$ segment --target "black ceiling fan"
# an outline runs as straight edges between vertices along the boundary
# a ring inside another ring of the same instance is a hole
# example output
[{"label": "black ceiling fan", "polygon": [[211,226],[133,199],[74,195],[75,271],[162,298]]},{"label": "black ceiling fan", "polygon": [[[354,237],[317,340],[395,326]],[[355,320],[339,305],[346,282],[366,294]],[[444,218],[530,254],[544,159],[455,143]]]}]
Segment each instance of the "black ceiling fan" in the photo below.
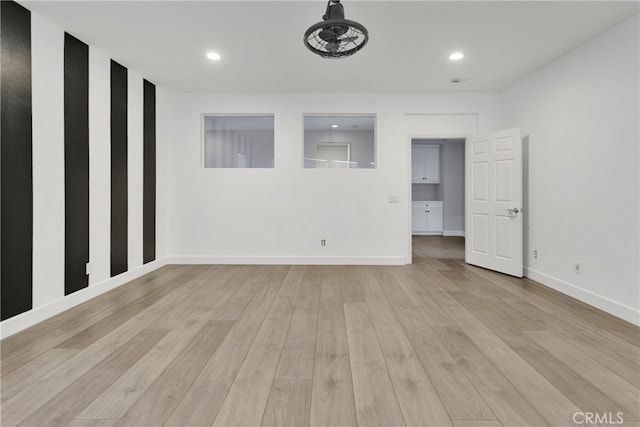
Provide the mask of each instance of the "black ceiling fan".
[{"label": "black ceiling fan", "polygon": [[329,0],[323,20],[311,26],[304,34],[304,42],[308,49],[324,58],[343,58],[354,54],[365,46],[369,38],[367,29],[361,24],[344,18],[344,9],[339,0]]}]

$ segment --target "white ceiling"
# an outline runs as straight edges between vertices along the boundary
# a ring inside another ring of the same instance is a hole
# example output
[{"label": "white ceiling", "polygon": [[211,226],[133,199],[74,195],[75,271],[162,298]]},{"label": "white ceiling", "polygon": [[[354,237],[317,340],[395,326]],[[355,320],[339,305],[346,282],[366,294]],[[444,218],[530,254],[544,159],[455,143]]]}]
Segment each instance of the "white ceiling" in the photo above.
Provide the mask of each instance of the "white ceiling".
[{"label": "white ceiling", "polygon": [[[90,45],[99,48],[114,59],[169,91],[210,92],[393,92],[416,91],[494,91],[502,89],[540,67],[639,11],[639,2],[589,1],[373,1],[343,0],[346,18],[360,22],[369,29],[370,39],[368,45],[354,56],[343,59],[325,59],[313,54],[304,47],[302,39],[306,28],[321,20],[327,1],[237,1],[69,1],[19,1],[24,5]],[[448,59],[449,52],[460,49],[467,56],[456,64]],[[210,50],[218,51],[223,57],[218,63],[207,60],[204,54]],[[454,77],[471,79],[459,85],[449,82]]]}]

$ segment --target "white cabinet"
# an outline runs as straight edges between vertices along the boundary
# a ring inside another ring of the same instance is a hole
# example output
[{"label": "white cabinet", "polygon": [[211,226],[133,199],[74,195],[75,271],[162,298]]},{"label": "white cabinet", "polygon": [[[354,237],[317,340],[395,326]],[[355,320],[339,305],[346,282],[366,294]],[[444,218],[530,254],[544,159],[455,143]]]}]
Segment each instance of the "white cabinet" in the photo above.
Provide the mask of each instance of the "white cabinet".
[{"label": "white cabinet", "polygon": [[443,201],[412,201],[412,228],[413,234],[442,234],[443,230]]},{"label": "white cabinet", "polygon": [[435,184],[440,183],[440,145],[412,145],[412,182],[416,183]]}]

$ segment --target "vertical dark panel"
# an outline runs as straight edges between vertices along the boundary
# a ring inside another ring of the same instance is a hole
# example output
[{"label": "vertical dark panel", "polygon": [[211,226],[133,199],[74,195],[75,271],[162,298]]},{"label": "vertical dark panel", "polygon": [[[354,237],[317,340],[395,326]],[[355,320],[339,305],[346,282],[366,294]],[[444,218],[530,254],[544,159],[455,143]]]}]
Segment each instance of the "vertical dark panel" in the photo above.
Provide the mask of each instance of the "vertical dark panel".
[{"label": "vertical dark panel", "polygon": [[0,279],[1,319],[5,320],[32,308],[33,256],[33,197],[32,122],[31,45],[31,19],[30,12],[13,1],[1,1],[0,6],[0,99],[1,115],[0,119],[1,159],[1,213],[1,258]]},{"label": "vertical dark panel", "polygon": [[89,50],[88,45],[65,32],[64,49],[64,135],[65,157],[65,296],[88,286],[88,277],[86,273],[86,265],[89,261]]},{"label": "vertical dark panel", "polygon": [[144,145],[143,186],[143,262],[146,263],[155,260],[156,256],[156,104],[155,85],[144,79],[143,104],[144,104],[143,117],[143,137]]},{"label": "vertical dark panel", "polygon": [[127,271],[128,267],[127,235],[128,221],[128,190],[127,167],[127,69],[115,61],[111,61],[111,277]]}]

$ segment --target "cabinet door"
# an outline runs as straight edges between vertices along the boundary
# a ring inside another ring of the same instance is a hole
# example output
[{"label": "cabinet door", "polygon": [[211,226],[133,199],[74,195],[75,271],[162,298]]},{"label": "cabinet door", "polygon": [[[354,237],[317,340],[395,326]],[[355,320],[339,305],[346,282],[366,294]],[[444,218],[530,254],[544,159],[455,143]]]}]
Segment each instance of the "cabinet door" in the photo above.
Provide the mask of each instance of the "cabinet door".
[{"label": "cabinet door", "polygon": [[440,183],[440,147],[437,145],[434,146],[426,146],[424,164],[424,182],[429,183]]},{"label": "cabinet door", "polygon": [[440,207],[429,207],[425,209],[426,211],[426,231],[431,232],[443,232],[443,209]]},{"label": "cabinet door", "polygon": [[425,165],[425,153],[424,146],[412,146],[412,183],[421,183],[425,181],[423,179],[425,171],[424,169]]},{"label": "cabinet door", "polygon": [[427,208],[421,207],[413,207],[412,210],[412,232],[427,232]]},{"label": "cabinet door", "polygon": [[440,183],[440,147],[437,145],[416,145],[412,147],[412,183]]}]

